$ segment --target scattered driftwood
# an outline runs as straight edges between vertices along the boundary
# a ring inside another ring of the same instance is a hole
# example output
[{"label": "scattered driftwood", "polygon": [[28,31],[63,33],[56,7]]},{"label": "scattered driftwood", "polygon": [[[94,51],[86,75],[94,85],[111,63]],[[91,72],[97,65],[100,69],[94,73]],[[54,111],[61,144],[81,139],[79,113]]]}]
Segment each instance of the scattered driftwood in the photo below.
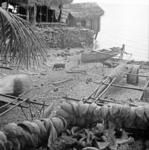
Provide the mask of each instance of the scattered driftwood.
[{"label": "scattered driftwood", "polygon": [[86,70],[74,70],[70,69],[72,70],[67,70],[66,73],[77,73],[86,74]]},{"label": "scattered driftwood", "polygon": [[[4,102],[4,104],[0,106],[0,110],[6,109],[11,105],[17,105],[14,103],[18,100],[16,99],[12,101],[11,101],[7,103],[7,101],[5,104],[4,100],[0,100],[0,101]],[[19,104],[19,107],[28,108],[27,106],[22,105],[20,106]]]},{"label": "scattered driftwood", "polygon": [[0,117],[4,116],[4,115],[12,110],[18,106],[22,104],[28,100],[28,99],[29,98],[25,99],[24,100],[19,102],[5,111],[1,113],[0,112]]},{"label": "scattered driftwood", "polygon": [[[12,99],[20,101],[24,101],[23,100],[21,97],[11,96],[13,95],[0,94],[0,96],[6,97]],[[25,102],[35,104],[40,106],[44,104],[43,103],[37,102],[33,100],[27,99],[29,100]],[[45,106],[48,106],[46,103]],[[10,103],[11,103],[11,102],[10,101]]]},{"label": "scattered driftwood", "polygon": [[51,83],[55,86],[59,86],[57,85],[64,84],[65,83],[73,80],[73,78],[68,78],[70,79],[60,80],[62,81],[58,81]]}]

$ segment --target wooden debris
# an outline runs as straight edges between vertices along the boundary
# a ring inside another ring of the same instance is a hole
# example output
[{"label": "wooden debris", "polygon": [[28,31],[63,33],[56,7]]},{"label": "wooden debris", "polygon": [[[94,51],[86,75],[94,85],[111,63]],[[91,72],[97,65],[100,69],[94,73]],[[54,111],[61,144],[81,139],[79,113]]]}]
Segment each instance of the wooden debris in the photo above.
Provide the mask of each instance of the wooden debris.
[{"label": "wooden debris", "polygon": [[[6,97],[12,99],[19,100],[17,101],[22,101],[24,100],[20,97],[16,97],[11,95],[1,94],[0,95],[1,96]],[[40,106],[44,104],[43,103],[37,102],[34,100],[32,100],[28,99],[27,103],[30,103],[35,104]],[[48,106],[46,103],[45,106]],[[11,103],[11,102],[10,101],[10,103]]]},{"label": "wooden debris", "polygon": [[126,64],[121,64],[115,68],[108,76],[104,78],[104,80],[100,82],[102,84],[98,86],[95,90],[85,101],[89,101],[87,100],[91,99],[96,102],[99,100],[100,100],[101,96],[106,93],[106,92],[114,82],[117,82],[121,80],[126,73],[127,72],[128,74],[130,67]]},{"label": "wooden debris", "polygon": [[73,78],[68,78],[70,79],[60,80],[62,81],[58,81],[51,83],[55,86],[59,86],[57,85],[64,84],[65,83],[73,80]]},{"label": "wooden debris", "polygon": [[56,63],[55,65],[54,63],[52,70],[58,71],[56,70],[64,69],[65,68],[65,64],[63,63]]},{"label": "wooden debris", "polygon": [[29,98],[25,99],[24,100],[19,102],[5,111],[1,113],[0,112],[0,117],[4,116],[5,114],[9,112],[15,108],[28,100],[28,99]]},{"label": "wooden debris", "polygon": [[86,74],[86,70],[74,70],[70,69],[72,70],[67,70],[66,73],[77,73]]}]

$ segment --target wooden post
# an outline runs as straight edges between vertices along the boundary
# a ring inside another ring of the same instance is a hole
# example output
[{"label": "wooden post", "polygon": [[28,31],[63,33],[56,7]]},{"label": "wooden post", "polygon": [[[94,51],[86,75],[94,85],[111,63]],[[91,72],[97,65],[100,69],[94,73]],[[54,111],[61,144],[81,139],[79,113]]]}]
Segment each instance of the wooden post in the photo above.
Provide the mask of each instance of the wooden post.
[{"label": "wooden post", "polygon": [[58,18],[58,22],[62,21],[61,20],[62,10],[62,5],[60,5],[59,8],[60,12]]},{"label": "wooden post", "polygon": [[26,15],[26,19],[29,23],[29,13],[30,15],[29,10],[29,6],[27,6],[26,14],[27,16]]},{"label": "wooden post", "polygon": [[7,0],[6,9],[8,11],[9,4],[9,0]]},{"label": "wooden post", "polygon": [[36,23],[37,10],[37,6],[38,5],[34,4],[34,9],[33,22],[34,26]]},{"label": "wooden post", "polygon": [[46,22],[48,22],[48,7],[47,5],[46,12]]}]

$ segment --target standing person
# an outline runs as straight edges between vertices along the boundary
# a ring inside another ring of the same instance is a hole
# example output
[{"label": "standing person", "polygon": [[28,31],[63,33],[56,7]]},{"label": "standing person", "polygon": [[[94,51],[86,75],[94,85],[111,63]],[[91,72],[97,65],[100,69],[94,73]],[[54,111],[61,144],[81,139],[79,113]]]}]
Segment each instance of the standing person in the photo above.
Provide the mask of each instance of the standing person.
[{"label": "standing person", "polygon": [[120,58],[122,61],[123,57],[125,50],[125,44],[123,44],[121,50]]}]

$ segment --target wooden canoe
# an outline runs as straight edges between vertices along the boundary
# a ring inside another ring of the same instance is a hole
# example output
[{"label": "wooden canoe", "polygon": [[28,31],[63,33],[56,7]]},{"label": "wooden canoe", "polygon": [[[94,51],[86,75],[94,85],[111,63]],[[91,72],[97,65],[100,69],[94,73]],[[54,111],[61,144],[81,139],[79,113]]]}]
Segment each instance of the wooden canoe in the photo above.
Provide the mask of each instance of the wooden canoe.
[{"label": "wooden canoe", "polygon": [[114,48],[110,50],[108,50],[104,49],[99,51],[92,51],[88,53],[82,53],[81,56],[81,62],[84,63],[90,63],[99,62],[103,62],[121,53],[121,49],[119,48]]}]

